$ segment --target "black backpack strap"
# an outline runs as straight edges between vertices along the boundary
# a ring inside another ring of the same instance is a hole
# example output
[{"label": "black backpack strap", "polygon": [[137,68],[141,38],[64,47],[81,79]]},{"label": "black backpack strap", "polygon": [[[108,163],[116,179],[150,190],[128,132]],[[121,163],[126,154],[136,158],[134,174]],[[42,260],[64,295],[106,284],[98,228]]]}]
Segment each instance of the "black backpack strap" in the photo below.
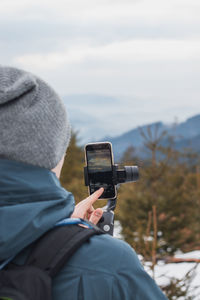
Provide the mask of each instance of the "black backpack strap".
[{"label": "black backpack strap", "polygon": [[104,234],[98,227],[94,226],[91,228],[85,228],[78,225],[68,225],[66,226],[60,226],[53,229],[44,234],[41,238],[36,241],[30,254],[26,261],[25,265],[29,265],[37,267],[45,271],[53,278],[60,270],[63,266],[76,251],[79,247],[87,241],[94,235]]}]

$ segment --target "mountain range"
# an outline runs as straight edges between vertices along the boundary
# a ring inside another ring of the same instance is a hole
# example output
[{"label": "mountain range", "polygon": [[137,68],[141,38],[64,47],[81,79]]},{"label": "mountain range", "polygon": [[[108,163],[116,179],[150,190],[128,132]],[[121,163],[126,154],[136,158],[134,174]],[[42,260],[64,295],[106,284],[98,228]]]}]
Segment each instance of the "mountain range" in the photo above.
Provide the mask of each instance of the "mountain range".
[{"label": "mountain range", "polygon": [[[140,104],[136,99],[130,99],[125,97],[121,98],[117,98],[109,96],[92,94],[86,95],[82,94],[76,95],[77,94],[64,96],[64,101],[69,114],[73,129],[78,132],[79,144],[83,145],[89,142],[109,140],[113,144],[113,148],[116,160],[120,158],[128,147],[133,146],[137,154],[141,157],[145,157],[144,144],[144,139],[141,134],[141,131],[147,132],[150,127],[153,134],[158,129],[158,134],[164,131],[169,135],[174,137],[174,140],[176,149],[190,148],[197,152],[200,152],[200,114],[194,116],[186,119],[186,121],[174,124],[165,124],[166,120],[165,116],[159,114],[151,116],[153,111],[158,111],[151,106],[147,106],[147,103]],[[163,121],[151,123],[152,119],[156,120],[158,115]],[[146,125],[136,127],[136,124],[140,124],[146,120]],[[163,144],[166,144],[167,138],[163,140]],[[128,128],[134,128],[129,131]],[[106,136],[108,132],[109,136]]]},{"label": "mountain range", "polygon": [[[165,131],[168,136],[173,136],[174,140],[174,145],[177,150],[182,150],[185,148],[190,148],[195,152],[200,153],[200,113],[188,119],[184,122],[177,124],[167,125],[162,122],[158,122],[138,127],[123,134],[119,136],[115,137],[110,137],[103,139],[109,140],[112,144],[115,157],[118,159],[121,157],[126,149],[131,146],[135,148],[136,153],[141,157],[145,157],[144,148],[144,139],[141,134],[141,130],[146,135],[149,127],[153,136],[154,136],[157,129],[157,135],[158,135]],[[167,139],[168,138],[164,138],[162,143],[165,144]]]}]

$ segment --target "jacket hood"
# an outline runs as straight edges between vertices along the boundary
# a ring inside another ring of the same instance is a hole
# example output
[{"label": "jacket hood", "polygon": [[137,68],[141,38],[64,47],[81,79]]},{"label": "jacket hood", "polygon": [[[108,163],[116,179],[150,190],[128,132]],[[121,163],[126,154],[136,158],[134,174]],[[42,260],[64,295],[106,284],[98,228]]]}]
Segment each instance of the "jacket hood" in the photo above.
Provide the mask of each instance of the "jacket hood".
[{"label": "jacket hood", "polygon": [[54,172],[47,169],[15,161],[0,159],[0,261],[8,258],[18,253],[24,248],[30,244],[48,230],[52,228],[59,221],[70,216],[74,209],[74,200],[73,195],[64,189],[60,183]]}]

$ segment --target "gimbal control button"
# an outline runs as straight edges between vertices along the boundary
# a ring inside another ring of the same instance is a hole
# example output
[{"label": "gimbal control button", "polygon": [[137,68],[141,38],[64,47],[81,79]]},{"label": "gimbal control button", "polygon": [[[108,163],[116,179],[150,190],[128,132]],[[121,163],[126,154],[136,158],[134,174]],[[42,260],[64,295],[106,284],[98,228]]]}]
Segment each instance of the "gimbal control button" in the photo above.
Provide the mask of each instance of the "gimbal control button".
[{"label": "gimbal control button", "polygon": [[107,232],[110,230],[110,226],[108,225],[104,225],[103,229],[106,233]]}]

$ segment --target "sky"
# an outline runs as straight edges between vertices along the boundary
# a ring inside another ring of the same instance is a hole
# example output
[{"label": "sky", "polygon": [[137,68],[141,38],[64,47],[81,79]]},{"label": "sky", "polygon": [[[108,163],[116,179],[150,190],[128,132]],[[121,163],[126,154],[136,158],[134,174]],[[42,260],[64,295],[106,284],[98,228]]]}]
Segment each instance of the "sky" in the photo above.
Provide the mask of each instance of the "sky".
[{"label": "sky", "polygon": [[175,120],[182,121],[200,112],[200,87],[199,83],[200,73],[200,0],[55,0],[0,0],[0,64],[10,65],[25,69],[38,75],[50,83],[65,100],[73,124],[81,133],[93,136],[117,135],[138,126],[161,120],[167,123],[171,123]]}]

